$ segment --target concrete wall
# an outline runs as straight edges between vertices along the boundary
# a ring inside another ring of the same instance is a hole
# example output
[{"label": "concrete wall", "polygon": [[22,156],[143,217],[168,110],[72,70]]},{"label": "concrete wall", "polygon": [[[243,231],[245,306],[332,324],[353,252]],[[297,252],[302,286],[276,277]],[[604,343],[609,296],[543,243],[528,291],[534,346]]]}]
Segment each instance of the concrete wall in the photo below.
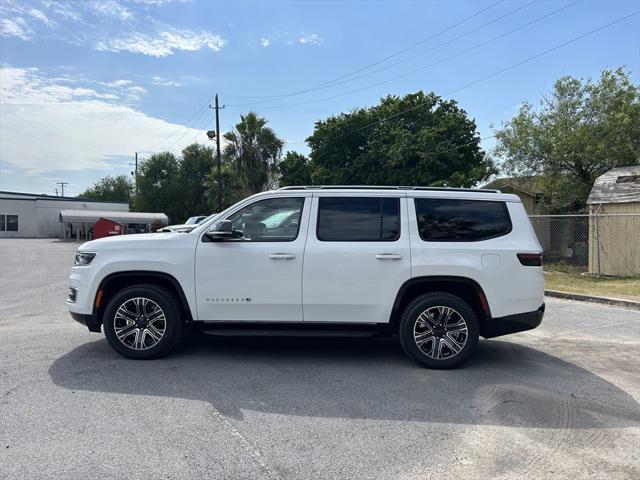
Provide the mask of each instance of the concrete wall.
[{"label": "concrete wall", "polygon": [[2,198],[0,201],[0,215],[18,215],[18,231],[0,231],[0,238],[25,237],[36,237],[37,233],[36,208],[36,200],[12,199],[6,199]]},{"label": "concrete wall", "polygon": [[[595,274],[618,276],[640,276],[640,202],[614,204],[590,205],[589,210],[591,215],[598,213],[596,230],[596,217],[590,216],[589,235],[589,272]],[[608,214],[617,216],[606,216]]]}]

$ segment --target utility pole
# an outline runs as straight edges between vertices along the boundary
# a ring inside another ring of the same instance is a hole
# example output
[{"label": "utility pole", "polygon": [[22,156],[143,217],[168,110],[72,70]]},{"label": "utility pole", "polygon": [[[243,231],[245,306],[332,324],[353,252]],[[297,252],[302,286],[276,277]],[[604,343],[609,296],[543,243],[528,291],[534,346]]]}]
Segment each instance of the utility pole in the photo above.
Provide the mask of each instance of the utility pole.
[{"label": "utility pole", "polygon": [[222,108],[219,105],[218,94],[216,94],[214,107],[209,107],[215,109],[216,132],[208,131],[207,136],[212,140],[214,136],[216,140],[216,155],[217,177],[217,208],[216,212],[218,213],[222,211],[222,197],[221,174],[221,163],[220,140],[219,115],[219,110],[225,108],[223,104]]},{"label": "utility pole", "polygon": [[66,185],[68,185],[68,182],[56,182],[57,185],[60,185],[61,189],[61,196],[64,197],[64,190]]},{"label": "utility pole", "polygon": [[135,167],[134,174],[135,194],[137,197],[138,191],[137,179],[138,165],[138,152],[135,152]]}]

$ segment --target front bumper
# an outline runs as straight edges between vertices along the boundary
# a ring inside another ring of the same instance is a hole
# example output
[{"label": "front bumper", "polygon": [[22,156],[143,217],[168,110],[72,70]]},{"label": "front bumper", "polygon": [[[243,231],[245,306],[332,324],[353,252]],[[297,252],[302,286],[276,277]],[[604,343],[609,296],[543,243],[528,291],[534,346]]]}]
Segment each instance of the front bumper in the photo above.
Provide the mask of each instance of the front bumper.
[{"label": "front bumper", "polygon": [[485,338],[492,338],[533,329],[540,325],[545,311],[545,305],[544,303],[535,311],[494,318],[485,321],[481,327],[481,335]]},{"label": "front bumper", "polygon": [[70,311],[69,313],[74,320],[86,326],[92,332],[101,333],[101,323],[98,318],[96,314],[83,314]]}]

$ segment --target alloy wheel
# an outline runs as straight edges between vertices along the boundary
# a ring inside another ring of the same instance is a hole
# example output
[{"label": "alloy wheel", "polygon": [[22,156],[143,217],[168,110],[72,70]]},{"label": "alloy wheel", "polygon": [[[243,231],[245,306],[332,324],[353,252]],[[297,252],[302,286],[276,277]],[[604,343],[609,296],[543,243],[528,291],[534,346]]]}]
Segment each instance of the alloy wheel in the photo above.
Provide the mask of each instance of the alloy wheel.
[{"label": "alloy wheel", "polygon": [[146,350],[152,348],[160,342],[165,334],[167,324],[165,314],[161,307],[151,299],[143,297],[135,297],[124,301],[117,310],[114,317],[114,332],[119,341],[128,348],[135,350]]},{"label": "alloy wheel", "polygon": [[435,360],[441,360],[454,357],[461,352],[467,342],[468,334],[468,326],[463,316],[456,310],[447,306],[433,306],[423,311],[417,318],[413,329],[414,341],[422,353]]}]

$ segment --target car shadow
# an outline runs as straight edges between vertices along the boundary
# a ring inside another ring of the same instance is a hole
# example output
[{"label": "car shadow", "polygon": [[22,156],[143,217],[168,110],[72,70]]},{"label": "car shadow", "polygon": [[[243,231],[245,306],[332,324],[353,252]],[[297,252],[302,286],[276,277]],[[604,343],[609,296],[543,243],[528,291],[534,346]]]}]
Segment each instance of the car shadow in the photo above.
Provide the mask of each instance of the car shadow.
[{"label": "car shadow", "polygon": [[81,345],[53,362],[48,372],[54,383],[66,389],[153,396],[172,397],[209,402],[224,415],[241,419],[243,410],[311,417],[351,418],[529,427],[534,428],[615,428],[640,425],[640,405],[626,392],[590,371],[530,347],[504,341],[481,341],[473,358],[460,368],[447,371],[429,370],[415,364],[405,357],[397,339],[280,337],[219,337],[195,333],[189,344],[168,358],[151,361],[132,361],[121,357],[113,351],[104,339]]}]

